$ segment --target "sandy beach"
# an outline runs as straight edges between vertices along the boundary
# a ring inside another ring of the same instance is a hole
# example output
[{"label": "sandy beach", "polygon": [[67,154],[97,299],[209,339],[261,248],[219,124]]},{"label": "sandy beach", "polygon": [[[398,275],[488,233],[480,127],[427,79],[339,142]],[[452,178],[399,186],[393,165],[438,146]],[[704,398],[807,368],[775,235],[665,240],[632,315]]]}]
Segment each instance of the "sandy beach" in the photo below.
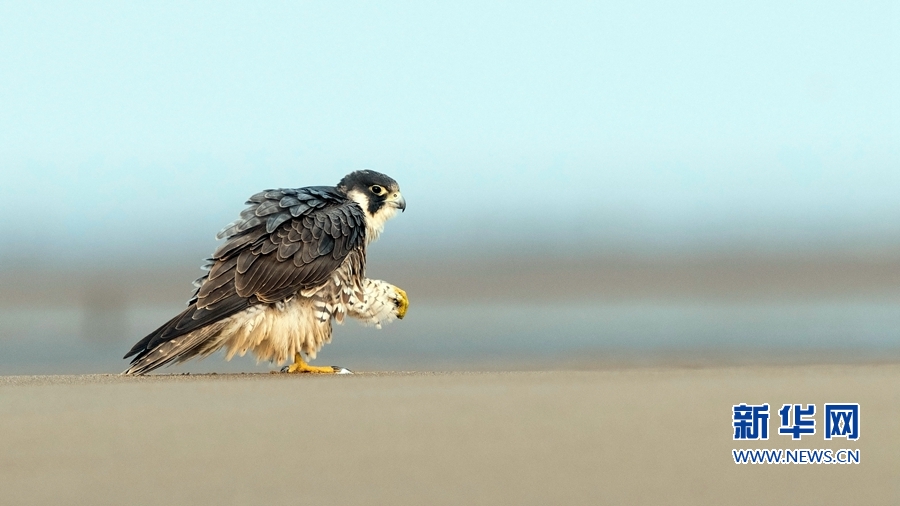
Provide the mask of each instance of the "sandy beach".
[{"label": "sandy beach", "polygon": [[[0,502],[11,505],[46,504],[376,504],[896,504],[900,499],[900,364],[708,367],[704,368],[654,367],[599,370],[485,373],[373,373],[339,377],[292,376],[275,374],[160,376],[131,379],[113,375],[0,377]],[[770,431],[776,432],[778,406],[791,403],[859,402],[862,435],[858,441],[824,440],[818,415],[819,432],[798,442],[772,433],[768,441],[733,442],[730,406],[742,402],[774,405]],[[731,453],[733,448],[859,448],[862,461],[857,465],[735,465]]]}]

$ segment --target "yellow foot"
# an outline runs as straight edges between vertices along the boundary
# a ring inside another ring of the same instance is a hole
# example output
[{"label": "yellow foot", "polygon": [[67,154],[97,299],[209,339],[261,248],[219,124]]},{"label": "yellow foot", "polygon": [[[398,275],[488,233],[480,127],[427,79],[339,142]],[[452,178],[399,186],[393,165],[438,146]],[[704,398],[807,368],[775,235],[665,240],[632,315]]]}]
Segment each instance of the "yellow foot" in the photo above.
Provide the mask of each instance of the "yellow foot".
[{"label": "yellow foot", "polygon": [[397,308],[396,313],[398,319],[403,319],[407,311],[409,304],[407,293],[403,290],[398,287],[394,286],[395,291],[397,296],[395,303]]},{"label": "yellow foot", "polygon": [[335,366],[311,366],[304,361],[300,353],[295,353],[295,361],[293,364],[282,369],[283,372],[290,373],[301,373],[324,374],[352,374],[352,372],[347,369]]}]

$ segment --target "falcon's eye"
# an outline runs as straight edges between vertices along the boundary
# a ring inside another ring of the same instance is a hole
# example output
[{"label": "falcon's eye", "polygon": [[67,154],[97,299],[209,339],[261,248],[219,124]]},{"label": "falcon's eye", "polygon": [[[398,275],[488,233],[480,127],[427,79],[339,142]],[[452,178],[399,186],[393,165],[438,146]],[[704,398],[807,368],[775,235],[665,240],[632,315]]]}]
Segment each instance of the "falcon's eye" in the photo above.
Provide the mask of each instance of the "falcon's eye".
[{"label": "falcon's eye", "polygon": [[384,188],[378,185],[374,185],[370,187],[370,189],[374,194],[379,195],[383,195],[385,192]]}]

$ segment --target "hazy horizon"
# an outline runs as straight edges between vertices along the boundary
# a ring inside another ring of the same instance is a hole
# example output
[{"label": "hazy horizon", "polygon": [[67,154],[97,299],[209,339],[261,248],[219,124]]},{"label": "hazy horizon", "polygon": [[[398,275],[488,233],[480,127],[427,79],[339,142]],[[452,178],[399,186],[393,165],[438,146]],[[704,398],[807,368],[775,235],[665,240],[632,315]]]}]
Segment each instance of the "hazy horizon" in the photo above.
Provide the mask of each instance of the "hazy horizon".
[{"label": "hazy horizon", "polygon": [[[122,370],[124,349],[182,309],[202,260],[216,248],[215,233],[237,217],[247,196],[266,188],[332,185],[350,171],[369,167],[397,179],[409,205],[369,251],[369,274],[408,288],[412,303],[408,319],[380,331],[342,326],[322,356],[350,367],[476,367],[471,360],[605,357],[609,353],[761,354],[778,358],[791,349],[803,357],[832,353],[840,359],[900,351],[900,63],[900,5],[895,2],[541,2],[257,3],[195,1],[138,3],[0,3],[0,318],[0,372]],[[224,368],[216,358],[199,367]]]}]

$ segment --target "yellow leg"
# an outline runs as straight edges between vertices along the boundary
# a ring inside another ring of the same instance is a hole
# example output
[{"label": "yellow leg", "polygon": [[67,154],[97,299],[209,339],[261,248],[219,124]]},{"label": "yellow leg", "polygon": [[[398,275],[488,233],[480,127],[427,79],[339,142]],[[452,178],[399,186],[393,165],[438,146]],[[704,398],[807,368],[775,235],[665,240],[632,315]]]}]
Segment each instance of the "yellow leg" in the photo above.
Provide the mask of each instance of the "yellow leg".
[{"label": "yellow leg", "polygon": [[407,293],[403,290],[398,287],[394,286],[394,289],[398,296],[398,299],[396,300],[397,310],[397,319],[403,319],[407,311],[409,304]]},{"label": "yellow leg", "polygon": [[295,353],[295,362],[284,370],[282,371],[289,373],[301,373],[324,374],[347,374],[351,372],[343,368],[332,366],[311,366],[304,361],[300,353]]}]

